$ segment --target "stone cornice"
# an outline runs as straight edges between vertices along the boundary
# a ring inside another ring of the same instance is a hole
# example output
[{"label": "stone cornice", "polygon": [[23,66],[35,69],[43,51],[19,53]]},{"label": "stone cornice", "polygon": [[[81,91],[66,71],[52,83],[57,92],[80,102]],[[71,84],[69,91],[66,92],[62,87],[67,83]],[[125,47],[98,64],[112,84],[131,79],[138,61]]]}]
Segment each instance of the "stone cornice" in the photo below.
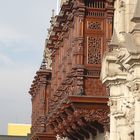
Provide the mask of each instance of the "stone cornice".
[{"label": "stone cornice", "polygon": [[123,74],[118,75],[106,76],[103,80],[102,78],[102,82],[108,86],[114,85],[118,85],[126,83],[127,74],[125,73]]}]

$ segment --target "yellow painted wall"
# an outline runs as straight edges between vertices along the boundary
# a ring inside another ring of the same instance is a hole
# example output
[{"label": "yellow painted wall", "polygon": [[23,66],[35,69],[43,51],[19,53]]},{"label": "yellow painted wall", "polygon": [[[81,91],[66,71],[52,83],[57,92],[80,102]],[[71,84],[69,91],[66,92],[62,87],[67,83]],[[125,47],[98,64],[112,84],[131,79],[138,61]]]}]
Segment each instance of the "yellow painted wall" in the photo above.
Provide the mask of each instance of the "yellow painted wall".
[{"label": "yellow painted wall", "polygon": [[19,124],[9,123],[8,126],[8,135],[17,136],[27,136],[28,132],[29,134],[30,132],[31,125],[29,124]]}]

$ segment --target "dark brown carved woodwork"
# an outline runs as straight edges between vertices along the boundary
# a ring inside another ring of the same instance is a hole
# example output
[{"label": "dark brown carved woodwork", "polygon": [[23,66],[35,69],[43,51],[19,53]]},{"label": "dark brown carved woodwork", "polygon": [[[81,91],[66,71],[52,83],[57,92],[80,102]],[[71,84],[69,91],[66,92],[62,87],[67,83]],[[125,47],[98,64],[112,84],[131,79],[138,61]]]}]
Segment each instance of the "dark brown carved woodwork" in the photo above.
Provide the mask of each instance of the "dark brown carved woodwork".
[{"label": "dark brown carved woodwork", "polygon": [[[109,109],[106,105],[106,103],[107,99],[105,98],[99,99],[101,98],[87,98],[75,96],[70,96],[68,102],[63,105],[63,111],[60,107],[58,110],[58,112],[55,117],[51,116],[49,116],[49,124],[53,126],[54,131],[61,136],[65,136],[70,137],[70,136],[73,132],[77,132],[73,135],[77,136],[75,135],[78,133],[80,134],[78,135],[85,134],[84,137],[88,137],[86,133],[88,133],[91,131],[87,129],[90,128],[92,129],[91,132],[96,134],[96,131],[91,128],[93,127],[99,130],[97,131],[103,132],[106,130],[108,130],[109,125],[109,119],[108,117]],[[55,121],[57,122],[59,123],[55,123]]]},{"label": "dark brown carved woodwork", "polygon": [[102,26],[100,22],[94,21],[95,22],[92,21],[90,22],[88,22],[88,27],[86,27],[90,30],[102,30]]},{"label": "dark brown carved woodwork", "polygon": [[[53,130],[57,134],[62,136],[66,136],[74,140],[86,138],[89,138],[89,133],[92,133],[93,137],[97,135],[97,130],[102,132],[107,130],[109,122],[108,117],[109,110],[107,106],[107,96],[106,89],[101,83],[100,78],[101,63],[104,51],[108,49],[107,46],[112,34],[113,3],[113,1],[109,0],[80,0],[70,1],[70,0],[62,5],[61,10],[58,16],[52,18],[51,25],[50,33],[46,47],[50,49],[52,53],[51,57],[52,61],[52,71],[48,73],[47,71],[36,76],[31,89],[32,101],[33,106],[32,121],[32,140],[36,137],[42,140],[46,137],[53,134]],[[52,20],[55,18],[55,21]],[[54,134],[53,137],[55,139]]]},{"label": "dark brown carved woodwork", "polygon": [[85,91],[88,96],[94,96],[92,95],[97,96],[106,96],[107,95],[106,91],[106,87],[102,85],[101,81],[99,79],[87,78],[85,80]]},{"label": "dark brown carved woodwork", "polygon": [[87,43],[88,57],[87,58],[88,64],[101,64],[101,51],[100,53],[101,49],[102,39],[103,38],[99,37],[88,36],[87,39]]},{"label": "dark brown carved woodwork", "polygon": [[48,140],[54,140],[56,139],[52,132],[53,131],[46,131],[46,114],[48,111],[48,93],[50,89],[50,85],[51,73],[49,70],[44,70],[40,69],[37,73],[36,77],[35,75],[35,80],[34,80],[31,88],[29,92],[31,94],[32,98],[32,119],[31,136],[31,140],[36,140],[36,139],[41,137],[41,140],[48,138]]},{"label": "dark brown carved woodwork", "polygon": [[85,65],[91,65],[89,66],[99,67],[101,65],[101,61],[103,53],[106,48],[107,44],[105,44],[105,21],[104,17],[98,17],[100,18],[89,16],[87,16],[85,26],[85,40],[86,38],[85,45],[85,54],[87,57],[85,59]]},{"label": "dark brown carved woodwork", "polygon": [[103,0],[91,1],[93,0],[85,0],[85,5],[90,8],[98,8],[96,9],[100,8],[99,9],[105,8],[105,1]]}]

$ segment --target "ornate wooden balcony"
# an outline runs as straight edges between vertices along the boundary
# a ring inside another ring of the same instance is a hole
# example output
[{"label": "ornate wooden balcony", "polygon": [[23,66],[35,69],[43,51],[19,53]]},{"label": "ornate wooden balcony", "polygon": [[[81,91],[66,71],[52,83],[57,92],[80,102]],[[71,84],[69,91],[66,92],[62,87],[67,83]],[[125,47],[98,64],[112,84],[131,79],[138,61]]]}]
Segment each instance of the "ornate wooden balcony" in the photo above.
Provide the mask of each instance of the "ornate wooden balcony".
[{"label": "ornate wooden balcony", "polygon": [[107,105],[108,97],[104,97],[82,96],[69,96],[66,98],[62,100],[59,104],[47,117],[47,118],[48,123],[46,124],[51,126],[51,127],[55,132],[57,134],[64,137],[68,137],[71,139],[75,139],[80,138],[80,140],[82,140],[84,137],[89,138],[89,133],[91,133],[95,136],[97,133],[97,131],[103,133],[103,132],[108,130],[109,128],[109,119],[108,115],[109,113],[109,109]]}]

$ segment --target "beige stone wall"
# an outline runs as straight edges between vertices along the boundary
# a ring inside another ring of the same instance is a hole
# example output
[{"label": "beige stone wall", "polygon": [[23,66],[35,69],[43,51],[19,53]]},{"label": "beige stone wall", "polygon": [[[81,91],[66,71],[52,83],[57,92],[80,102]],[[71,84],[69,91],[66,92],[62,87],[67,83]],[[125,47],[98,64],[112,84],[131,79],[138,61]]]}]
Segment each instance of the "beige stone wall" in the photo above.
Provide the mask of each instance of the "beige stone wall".
[{"label": "beige stone wall", "polygon": [[131,21],[132,17],[134,13],[134,11],[136,4],[137,0],[115,0],[115,6],[114,4],[115,8],[114,23],[114,27],[119,38],[121,38],[121,34],[119,33],[123,32],[127,32],[125,33],[131,32],[135,24],[132,22]]},{"label": "beige stone wall", "polygon": [[114,31],[110,45],[113,50],[110,52],[106,52],[102,63],[102,67],[101,78],[102,82],[108,86],[110,94],[108,105],[110,106],[110,140],[140,140],[140,134],[139,132],[140,128],[140,40],[140,0],[115,0],[115,9],[116,7],[115,13],[114,20],[115,18],[114,25]]}]

